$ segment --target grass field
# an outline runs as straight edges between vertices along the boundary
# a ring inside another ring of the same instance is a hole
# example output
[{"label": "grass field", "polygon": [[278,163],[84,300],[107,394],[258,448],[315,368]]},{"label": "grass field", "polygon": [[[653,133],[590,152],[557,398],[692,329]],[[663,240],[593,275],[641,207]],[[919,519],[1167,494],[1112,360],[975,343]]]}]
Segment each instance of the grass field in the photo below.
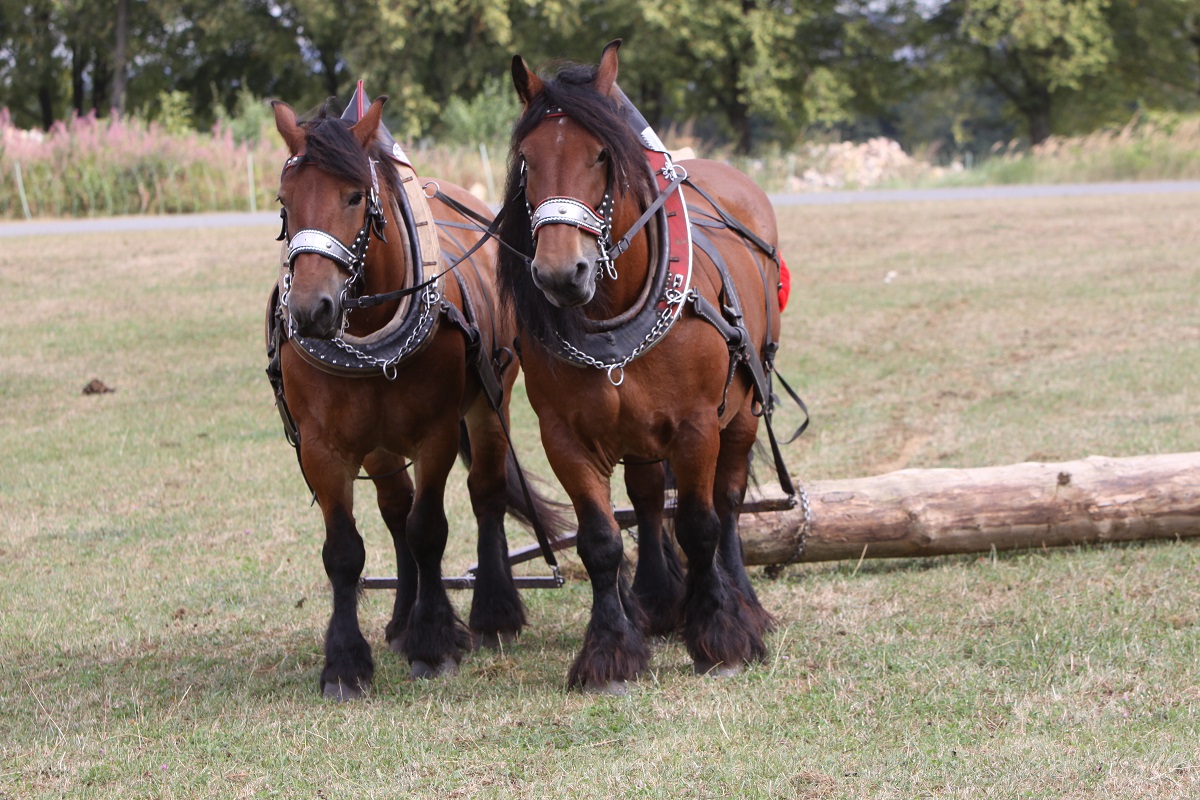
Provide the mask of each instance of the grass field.
[{"label": "grass field", "polygon": [[[577,579],[560,591],[526,592],[532,625],[520,642],[501,654],[472,654],[456,678],[415,684],[381,641],[391,602],[385,592],[366,595],[361,613],[378,662],[374,693],[361,704],[325,703],[316,689],[329,599],[320,558],[321,524],[286,445],[263,372],[262,315],[278,246],[270,229],[5,239],[0,264],[0,797],[412,797],[1183,798],[1200,796],[1200,546],[1178,542],[923,560],[791,566],[776,580],[753,576],[765,605],[780,618],[768,662],[728,681],[697,679],[677,641],[657,647],[649,674],[623,699],[567,694],[564,675],[583,633],[590,591]],[[811,432],[786,452],[791,471],[802,480],[868,475],[905,467],[966,466],[1200,450],[1199,195],[788,208],[780,212],[785,251],[795,277],[779,367],[814,412]],[[452,495],[450,573],[470,564],[473,545],[461,470]],[[391,544],[366,503],[359,512],[371,574],[391,574]],[[544,475],[530,411],[518,396],[516,428],[524,461]],[[80,390],[94,377],[117,391],[85,397]]]}]

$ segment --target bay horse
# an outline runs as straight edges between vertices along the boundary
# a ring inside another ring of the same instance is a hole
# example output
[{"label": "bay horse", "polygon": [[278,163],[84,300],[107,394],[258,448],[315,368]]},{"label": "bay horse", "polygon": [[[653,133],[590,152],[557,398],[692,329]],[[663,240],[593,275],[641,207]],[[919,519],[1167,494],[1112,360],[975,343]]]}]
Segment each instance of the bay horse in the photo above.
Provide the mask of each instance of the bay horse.
[{"label": "bay horse", "polygon": [[[620,694],[649,664],[646,634],[679,628],[697,673],[731,674],[765,657],[764,635],[774,626],[746,576],[737,526],[760,415],[769,410],[771,358],[779,338],[779,268],[776,221],[768,197],[744,175],[723,163],[692,159],[675,164],[617,85],[619,39],[606,46],[598,66],[567,64],[544,80],[515,55],[511,75],[524,109],[514,127],[500,237],[501,292],[518,319],[524,378],[550,464],[570,498],[578,518],[578,550],[593,587],[591,616],[580,651],[568,673],[569,687]],[[638,521],[638,567],[632,586],[625,575],[622,543],[610,500],[610,476],[621,462]],[[677,496],[675,532],[687,563],[685,583],[673,575],[674,548],[663,538],[664,460],[674,474]]]},{"label": "bay horse", "polygon": [[517,364],[504,369],[504,353],[515,337],[515,322],[495,303],[495,243],[486,242],[447,275],[430,272],[462,258],[465,251],[454,232],[479,226],[450,204],[486,219],[490,209],[463,189],[441,180],[435,199],[428,199],[399,147],[381,123],[384,97],[366,107],[359,85],[357,115],[346,121],[323,110],[303,123],[286,103],[273,103],[276,126],[290,153],[280,178],[283,254],[267,330],[275,360],[271,369],[282,416],[325,523],[323,562],[332,587],[332,608],[319,687],[325,696],[342,700],[359,697],[371,684],[374,668],[371,650],[358,625],[357,600],[366,551],[353,516],[353,486],[362,468],[373,483],[380,512],[394,541],[399,585],[385,635],[391,649],[409,659],[415,678],[454,673],[471,639],[450,603],[441,579],[441,563],[449,528],[443,505],[448,474],[461,449],[469,461],[468,490],[478,526],[479,565],[468,625],[477,642],[494,645],[518,635],[526,616],[510,572],[503,521],[507,508],[525,520],[540,514],[548,525],[562,527],[542,498],[516,492],[510,476],[514,463],[504,428]]}]

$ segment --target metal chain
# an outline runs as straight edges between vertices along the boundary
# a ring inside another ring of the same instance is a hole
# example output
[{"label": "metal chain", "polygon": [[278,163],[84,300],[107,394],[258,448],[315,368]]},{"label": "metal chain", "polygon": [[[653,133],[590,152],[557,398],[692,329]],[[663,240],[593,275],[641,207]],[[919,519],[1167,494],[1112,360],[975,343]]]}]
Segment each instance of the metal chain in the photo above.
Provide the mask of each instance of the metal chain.
[{"label": "metal chain", "polygon": [[[690,294],[686,295],[674,290],[668,290],[664,296],[667,306],[660,314],[655,324],[639,344],[626,356],[618,362],[606,363],[581,350],[564,337],[560,336],[560,347],[572,360],[584,365],[607,371],[610,382],[618,386],[624,379],[623,368],[664,335],[678,317],[684,301],[690,298]],[[616,380],[613,376],[614,370],[621,370],[621,380]]]},{"label": "metal chain", "polygon": [[431,309],[442,297],[435,287],[430,286],[422,295],[421,311],[417,324],[412,332],[394,356],[384,359],[370,355],[356,348],[340,338],[331,340],[334,345],[348,354],[353,356],[362,363],[381,368],[390,381],[396,378],[395,366],[408,356],[415,340],[422,335],[426,324],[431,318]]},{"label": "metal chain", "polygon": [[802,483],[797,482],[797,487],[802,513],[802,518],[798,544],[790,563],[796,563],[800,561],[805,552],[811,528],[811,508],[809,499]]},{"label": "metal chain", "polygon": [[[422,295],[421,311],[417,323],[412,332],[397,352],[391,357],[386,359],[371,355],[360,350],[339,337],[328,341],[362,365],[380,368],[387,380],[396,380],[398,364],[410,355],[415,342],[419,337],[423,337],[432,316],[431,310],[441,299],[441,293],[432,285]],[[289,337],[296,337],[294,325],[289,316]]]}]

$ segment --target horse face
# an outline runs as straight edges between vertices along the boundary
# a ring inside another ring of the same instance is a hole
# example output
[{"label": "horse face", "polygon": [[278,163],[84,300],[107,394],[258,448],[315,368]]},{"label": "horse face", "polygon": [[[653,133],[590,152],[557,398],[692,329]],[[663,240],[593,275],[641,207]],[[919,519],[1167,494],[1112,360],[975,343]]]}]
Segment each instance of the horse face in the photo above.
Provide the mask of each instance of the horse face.
[{"label": "horse face", "polygon": [[[281,183],[279,198],[287,213],[288,236],[292,237],[301,230],[310,229],[324,232],[350,247],[364,223],[366,200],[364,189],[333,177],[313,167],[301,167],[291,170],[295,175],[286,175]],[[300,253],[294,260],[291,286],[288,298],[288,307],[298,335],[314,338],[333,338],[339,333],[342,314],[342,293],[350,274],[346,268],[333,260],[315,253]]]},{"label": "horse face", "polygon": [[[527,136],[520,149],[527,165],[526,196],[533,209],[548,198],[568,198],[580,201],[595,209],[601,208],[608,181],[608,159],[600,141],[569,117],[561,116],[546,120]],[[533,281],[551,303],[563,309],[587,304],[595,295],[600,253],[597,236],[572,224],[553,223],[539,227],[531,267]]]}]

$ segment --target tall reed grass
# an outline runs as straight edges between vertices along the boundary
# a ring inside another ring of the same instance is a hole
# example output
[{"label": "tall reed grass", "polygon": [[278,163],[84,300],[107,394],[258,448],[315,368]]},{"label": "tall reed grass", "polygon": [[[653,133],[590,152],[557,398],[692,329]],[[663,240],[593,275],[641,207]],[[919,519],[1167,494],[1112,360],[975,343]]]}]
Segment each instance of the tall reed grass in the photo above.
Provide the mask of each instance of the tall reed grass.
[{"label": "tall reed grass", "polygon": [[[256,139],[238,142],[227,122],[209,132],[178,134],[139,119],[99,119],[89,115],[56,124],[48,133],[19,130],[12,125],[7,111],[0,109],[0,219],[21,219],[25,214],[17,179],[19,169],[30,217],[70,217],[242,210],[272,208],[285,148],[267,122]],[[1054,137],[1033,149],[999,145],[971,169],[938,167],[904,153],[895,142],[879,139],[864,143],[807,143],[796,150],[748,159],[713,153],[685,137],[675,144],[691,144],[703,155],[731,161],[769,191],[815,191],[850,188],[1185,179],[1200,179],[1200,116],[1140,116],[1124,127],[1075,137]],[[508,152],[506,141],[491,141],[484,145],[419,145],[409,150],[419,173],[459,183],[495,204],[502,192]]]},{"label": "tall reed grass", "polygon": [[0,109],[0,218],[18,219],[24,216],[18,179],[19,172],[29,213],[32,217],[75,217],[233,210],[269,207],[275,195],[278,169],[286,155],[282,144],[266,136],[257,143],[237,143],[228,128],[219,126],[209,133],[169,134],[156,124],[135,119],[97,119],[93,114],[58,123],[48,132],[19,130],[12,125],[6,110]]}]

